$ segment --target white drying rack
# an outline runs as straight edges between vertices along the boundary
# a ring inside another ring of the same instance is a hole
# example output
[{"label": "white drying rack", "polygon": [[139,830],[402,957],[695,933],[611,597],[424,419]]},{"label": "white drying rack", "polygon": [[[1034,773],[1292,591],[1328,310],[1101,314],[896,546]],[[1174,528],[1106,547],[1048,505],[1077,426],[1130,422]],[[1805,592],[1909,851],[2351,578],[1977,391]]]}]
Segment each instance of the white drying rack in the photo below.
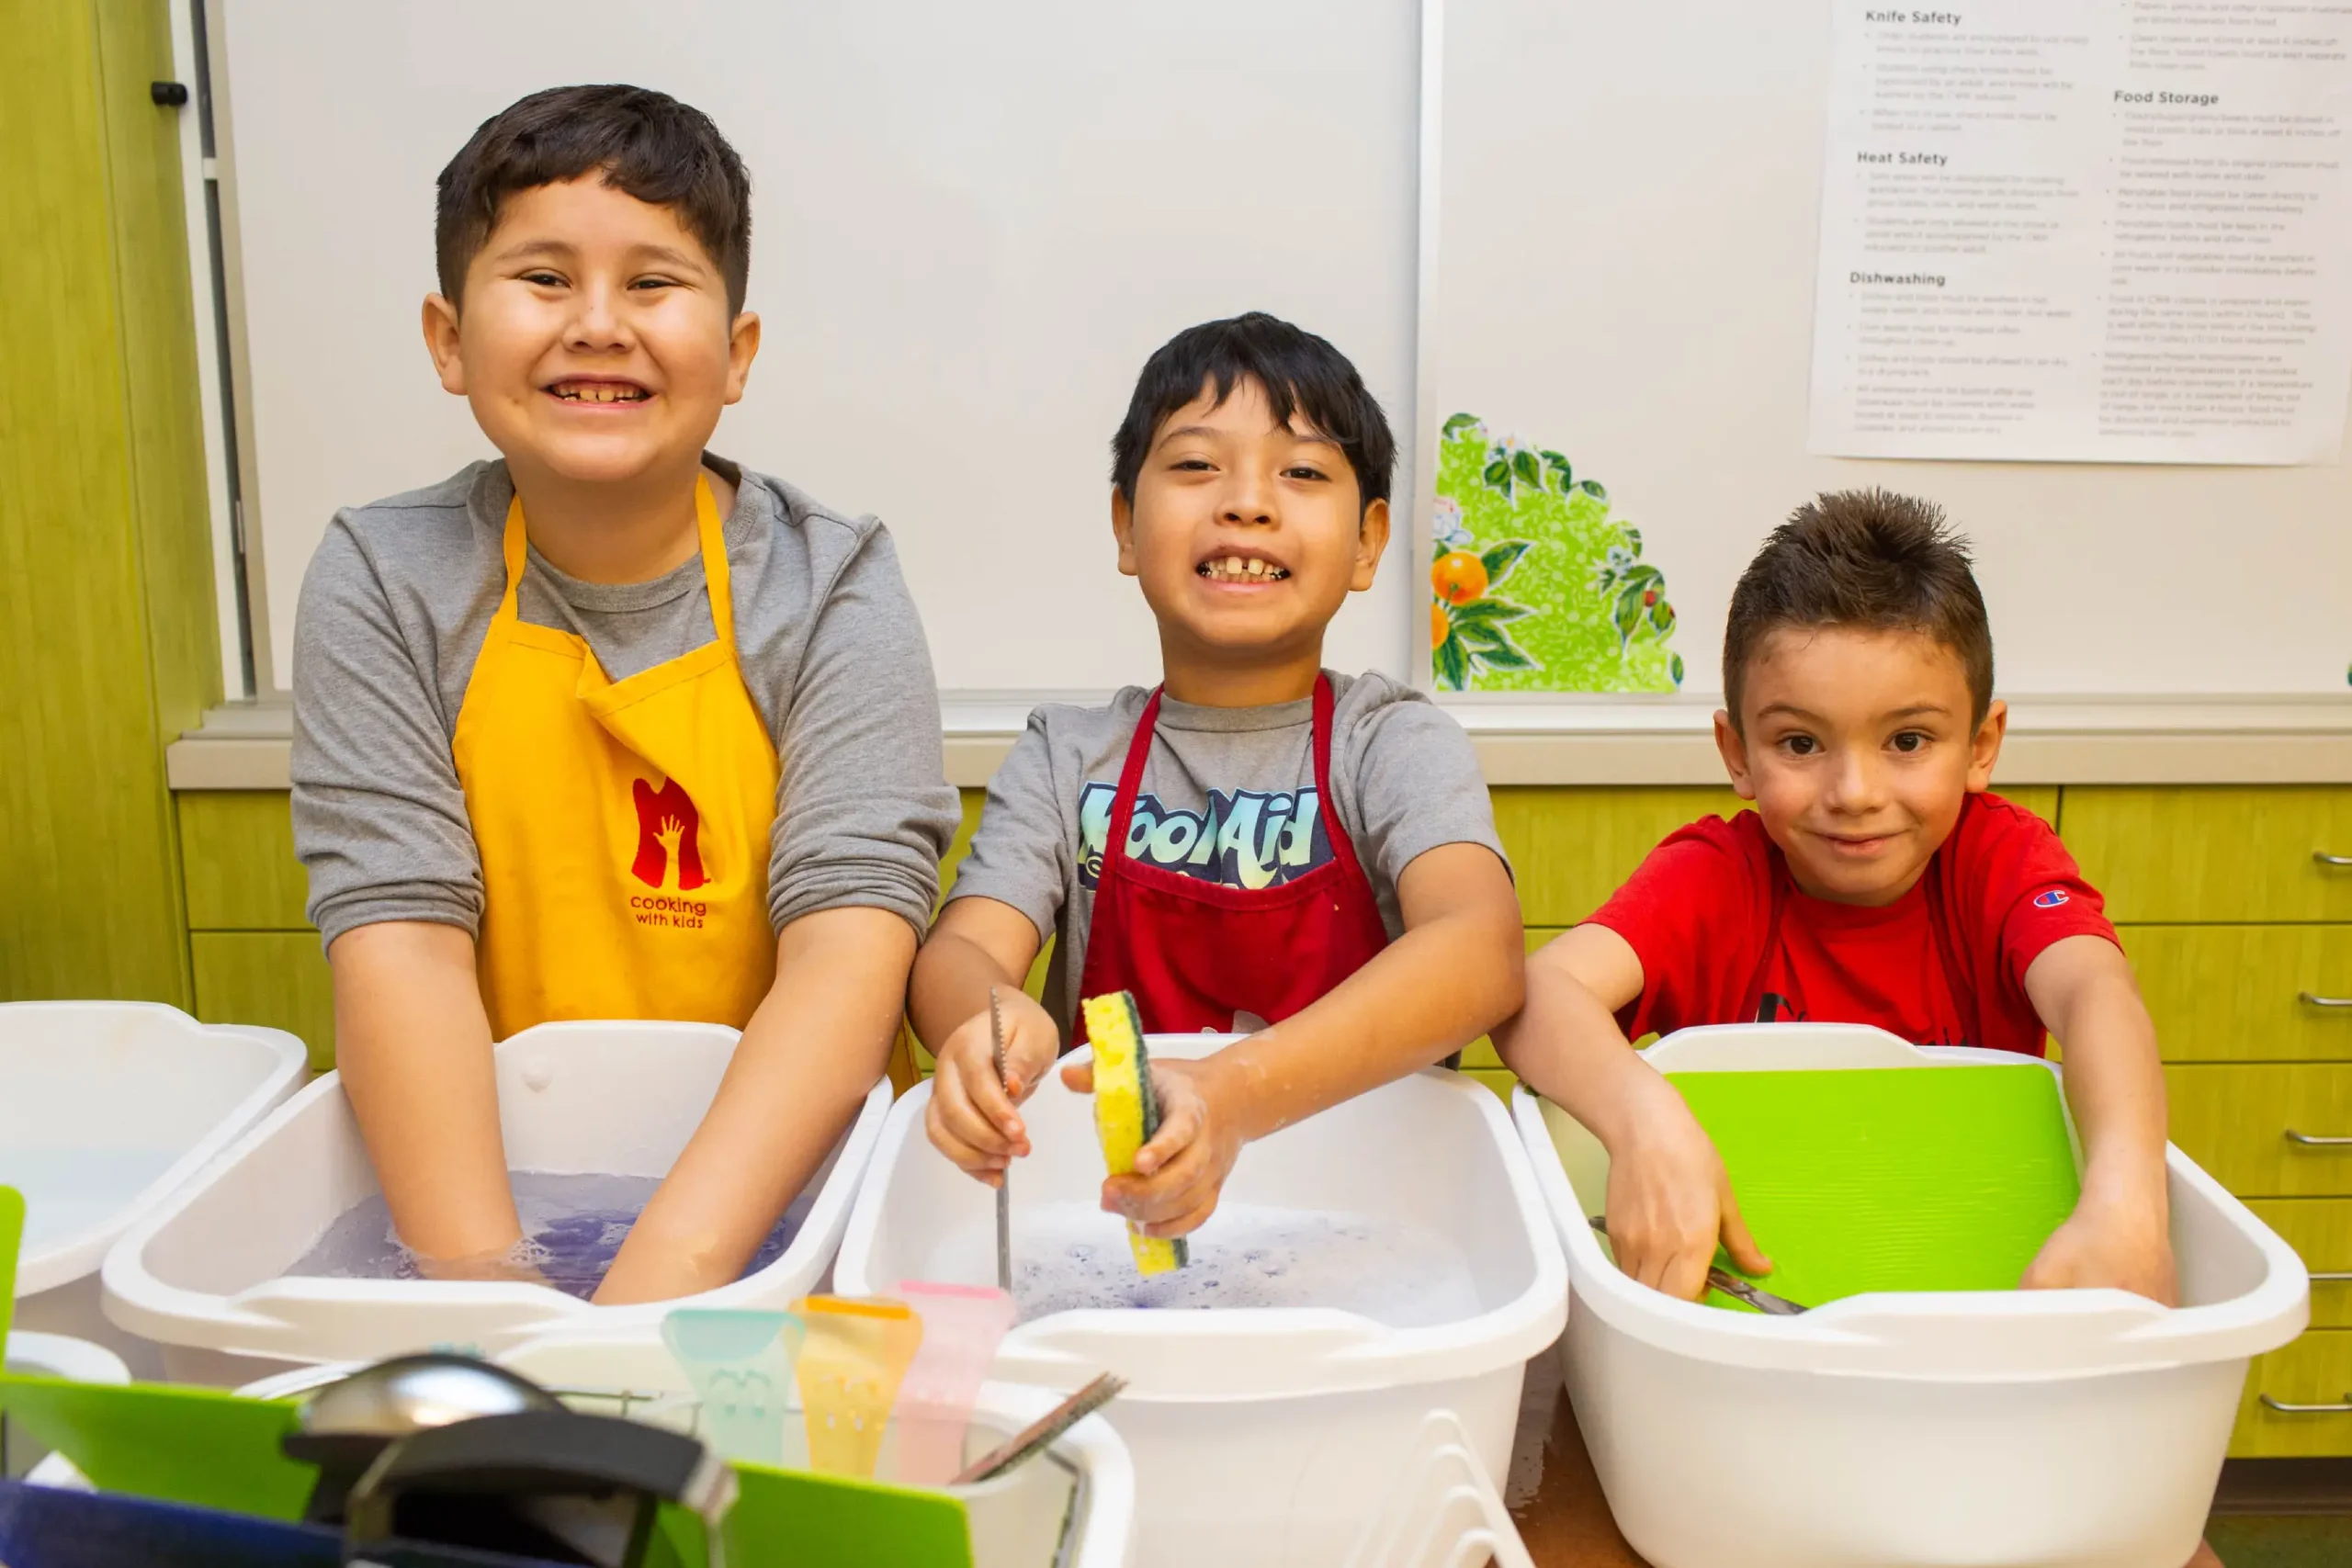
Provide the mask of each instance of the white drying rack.
[{"label": "white drying rack", "polygon": [[1386,1495],[1388,1501],[1371,1522],[1348,1559],[1347,1568],[1474,1568],[1489,1562],[1497,1568],[1535,1568],[1530,1554],[1458,1417],[1451,1410],[1434,1410],[1424,1419],[1417,1437],[1414,1455]]}]

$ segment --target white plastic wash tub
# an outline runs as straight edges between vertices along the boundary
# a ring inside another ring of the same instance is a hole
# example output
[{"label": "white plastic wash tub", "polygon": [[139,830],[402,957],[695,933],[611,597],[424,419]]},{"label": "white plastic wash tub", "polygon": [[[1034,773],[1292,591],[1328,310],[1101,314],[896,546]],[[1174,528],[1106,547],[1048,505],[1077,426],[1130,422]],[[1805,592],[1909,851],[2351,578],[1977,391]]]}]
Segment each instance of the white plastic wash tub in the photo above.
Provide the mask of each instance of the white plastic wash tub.
[{"label": "white plastic wash tub", "polygon": [[[945,1489],[964,1502],[969,1517],[974,1568],[1129,1568],[1135,1558],[1135,1474],[1125,1447],[1102,1416],[1079,1421],[1040,1457],[989,1483]],[[598,1325],[575,1325],[514,1345],[495,1358],[500,1364],[561,1393],[574,1408],[693,1431],[696,1424],[690,1386],[655,1331],[644,1329],[609,1335]],[[1059,1396],[1047,1391],[990,1382],[976,1396],[966,1450],[967,1459],[978,1457],[1050,1411]],[[347,1364],[302,1368],[259,1382],[239,1391],[254,1398],[295,1398],[356,1369]],[[806,1463],[796,1417],[787,1414],[786,1463]],[[35,1480],[72,1485],[77,1474],[59,1461]],[[886,1434],[878,1474],[888,1480],[895,1449]],[[627,1392],[628,1402],[600,1395],[599,1391]]]},{"label": "white plastic wash tub", "polygon": [[[1107,1370],[1130,1385],[1104,1412],[1132,1452],[1138,1480],[1139,1562],[1154,1565],[1339,1563],[1360,1535],[1387,1478],[1402,1472],[1431,1408],[1454,1410],[1490,1472],[1507,1468],[1526,1361],[1558,1337],[1566,1306],[1565,1265],[1525,1157],[1496,1098],[1461,1076],[1431,1070],[1382,1088],[1246,1148],[1197,1244],[1205,1248],[1238,1206],[1354,1214],[1436,1233],[1462,1252],[1464,1313],[1430,1326],[1392,1327],[1353,1312],[1309,1306],[1059,1311],[1018,1325],[1003,1341],[994,1376],[1069,1392]],[[927,1083],[895,1107],[842,1244],[835,1284],[845,1295],[882,1294],[905,1279],[993,1283],[993,1195],[933,1151],[923,1132]],[[1052,1074],[1023,1110],[1035,1152],[1011,1173],[1015,1273],[1052,1216],[1096,1210],[1104,1172],[1089,1098],[1068,1091]],[[1150,1036],[1149,1050],[1161,1060],[1205,1054],[1227,1042],[1223,1036]],[[1095,1213],[1105,1237],[1124,1254],[1119,1220]]]},{"label": "white plastic wash tub", "polygon": [[[132,1230],[107,1257],[103,1271],[106,1312],[119,1325],[161,1343],[174,1378],[232,1385],[294,1363],[365,1359],[440,1346],[493,1351],[560,1324],[593,1322],[614,1329],[655,1324],[673,1303],[600,1308],[537,1283],[288,1278],[286,1273],[341,1214],[379,1190],[338,1075],[316,1081],[240,1142],[208,1175]],[[493,1048],[506,1161],[514,1170],[661,1177],[670,1169],[712,1101],[738,1036],[734,1030],[708,1024],[619,1021],[548,1023],[516,1033]],[[842,1235],[852,1195],[881,1133],[891,1092],[880,1082],[813,1181],[817,1191],[803,1225],[779,1258],[752,1276],[688,1300],[697,1305],[779,1307],[819,1286]]]},{"label": "white plastic wash tub", "polygon": [[100,1311],[98,1269],[110,1246],[296,1090],[306,1069],[306,1050],[295,1036],[272,1029],[202,1025],[175,1009],[149,1003],[43,1002],[0,1005],[0,1184],[18,1189],[27,1200],[27,1222],[16,1281],[15,1327],[97,1340],[143,1375],[161,1375],[156,1348],[113,1328]]},{"label": "white plastic wash tub", "polygon": [[[1827,1304],[1794,1320],[1734,1313],[1672,1299],[1634,1282],[1611,1263],[1587,1221],[1604,1213],[1608,1155],[1582,1125],[1521,1087],[1514,1112],[1566,1250],[1575,1302],[1566,1342],[1566,1387],[1611,1510],[1630,1544],[1657,1568],[2176,1568],[2194,1552],[2216,1483],[2250,1358],[2292,1340],[2308,1320],[2308,1278],[2296,1254],[2176,1147],[2168,1155],[2171,1220],[2183,1307],[2169,1311],[2120,1290],[1863,1295]],[[1912,1046],[1873,1028],[1796,1024],[1732,1026],[1682,1031],[1645,1053],[1660,1070],[1756,1070],[2018,1062],[2010,1053]]]}]

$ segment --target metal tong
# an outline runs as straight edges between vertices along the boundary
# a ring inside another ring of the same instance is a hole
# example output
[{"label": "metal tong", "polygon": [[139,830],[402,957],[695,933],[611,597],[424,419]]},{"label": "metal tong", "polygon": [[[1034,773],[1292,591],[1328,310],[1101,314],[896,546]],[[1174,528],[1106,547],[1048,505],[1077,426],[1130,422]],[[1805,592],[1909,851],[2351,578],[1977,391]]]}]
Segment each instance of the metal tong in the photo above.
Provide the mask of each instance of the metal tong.
[{"label": "metal tong", "polygon": [[[1010,1236],[1009,1181],[1010,1161],[1000,1178],[995,1195],[997,1279],[998,1288],[1010,1295],[1012,1290]],[[1005,1083],[1006,1054],[997,987],[989,988],[989,1010],[993,1051],[993,1067],[1001,1087]]]},{"label": "metal tong", "polygon": [[[1763,1290],[1719,1267],[1710,1265],[1705,1280],[1710,1288],[1733,1298],[1766,1315],[1792,1316],[1808,1312],[1808,1308]],[[1609,1237],[1605,1219],[1593,1215],[1589,1222],[1593,1231],[1604,1238]]]}]

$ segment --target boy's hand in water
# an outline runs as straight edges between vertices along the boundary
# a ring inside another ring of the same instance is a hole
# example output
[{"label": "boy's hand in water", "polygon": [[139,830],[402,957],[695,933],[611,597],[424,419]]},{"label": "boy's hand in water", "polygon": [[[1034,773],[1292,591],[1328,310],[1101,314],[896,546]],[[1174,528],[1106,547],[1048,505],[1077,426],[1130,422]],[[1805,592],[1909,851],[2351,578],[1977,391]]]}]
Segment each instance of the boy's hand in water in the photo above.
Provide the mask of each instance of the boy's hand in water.
[{"label": "boy's hand in water", "polygon": [[1647,1104],[1627,1123],[1631,1129],[1611,1151],[1606,1222],[1611,1247],[1621,1270],[1643,1283],[1682,1300],[1696,1301],[1706,1292],[1706,1277],[1720,1241],[1737,1269],[1751,1275],[1768,1275],[1773,1266],[1747,1230],[1720,1156],[1679,1094],[1661,1077],[1652,1077]]},{"label": "boy's hand in water", "polygon": [[1016,988],[1004,987],[997,993],[1005,1040],[1006,1072],[1001,1082],[995,1070],[990,1017],[985,1009],[956,1028],[937,1054],[932,1097],[926,1111],[926,1132],[933,1145],[968,1174],[994,1187],[1012,1160],[1032,1151],[1019,1110],[1059,1055],[1060,1039],[1053,1021],[1039,1004]]},{"label": "boy's hand in water", "polygon": [[[1102,1209],[1122,1215],[1152,1237],[1171,1238],[1188,1235],[1210,1218],[1246,1139],[1228,1103],[1232,1070],[1212,1059],[1152,1062],[1150,1070],[1161,1113],[1159,1131],[1137,1151],[1134,1175],[1108,1177],[1102,1186]],[[1081,1094],[1093,1093],[1093,1066],[1090,1060],[1063,1068],[1064,1085]]]},{"label": "boy's hand in water", "polygon": [[431,1258],[416,1254],[415,1260],[419,1274],[427,1280],[485,1282],[512,1282],[548,1285],[551,1283],[538,1265],[537,1248],[520,1239],[508,1247],[469,1256],[447,1258]]},{"label": "boy's hand in water", "polygon": [[2168,1233],[2168,1216],[2164,1206],[2106,1201],[2086,1194],[2069,1219],[2051,1235],[2022,1277],[2021,1290],[2111,1287],[2128,1291],[2170,1307],[2177,1304],[2177,1271]]}]

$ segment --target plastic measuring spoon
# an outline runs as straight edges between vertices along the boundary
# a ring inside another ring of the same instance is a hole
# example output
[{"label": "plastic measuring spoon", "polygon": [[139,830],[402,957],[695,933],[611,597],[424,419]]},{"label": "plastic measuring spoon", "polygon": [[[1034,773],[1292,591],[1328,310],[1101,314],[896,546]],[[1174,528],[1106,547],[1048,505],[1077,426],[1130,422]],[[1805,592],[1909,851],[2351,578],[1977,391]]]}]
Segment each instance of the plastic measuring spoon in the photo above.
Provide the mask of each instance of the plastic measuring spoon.
[{"label": "plastic measuring spoon", "polygon": [[1000,1289],[939,1282],[910,1281],[899,1285],[898,1292],[920,1314],[924,1331],[921,1346],[901,1384],[896,1410],[898,1482],[912,1484],[944,1485],[961,1469],[965,1434],[977,1393],[992,1365],[1000,1341],[1016,1320],[1013,1298]]},{"label": "plastic measuring spoon", "polygon": [[806,1334],[802,1319],[788,1312],[731,1309],[678,1309],[668,1314],[662,1322],[662,1339],[686,1376],[701,1404],[700,1433],[724,1458],[775,1465],[783,1461],[783,1428],[792,1370]]},{"label": "plastic measuring spoon", "polygon": [[876,1470],[890,1411],[902,1380],[924,1337],[924,1323],[906,1303],[892,1300],[811,1296],[796,1303],[808,1327],[797,1367],[797,1382],[804,1408],[811,1470],[871,1479]]}]

